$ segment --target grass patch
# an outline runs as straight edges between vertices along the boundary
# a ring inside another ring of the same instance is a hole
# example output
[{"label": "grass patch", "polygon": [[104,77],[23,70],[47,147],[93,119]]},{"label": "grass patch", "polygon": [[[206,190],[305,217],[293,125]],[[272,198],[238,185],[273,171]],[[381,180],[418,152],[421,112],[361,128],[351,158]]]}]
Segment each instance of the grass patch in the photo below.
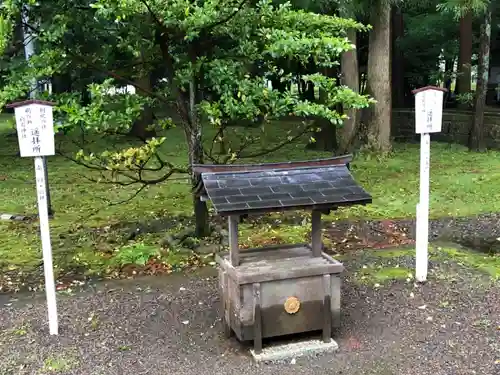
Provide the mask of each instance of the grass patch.
[{"label": "grass patch", "polygon": [[363,283],[376,284],[384,284],[391,281],[404,280],[408,279],[412,279],[413,275],[413,271],[407,268],[401,267],[390,267],[381,266],[374,268],[364,268],[357,273],[356,279]]},{"label": "grass patch", "polygon": [[[376,250],[366,250],[344,255],[342,259],[335,257],[335,258],[346,262],[349,268],[354,268],[353,276],[355,281],[364,284],[384,284],[391,281],[400,280],[413,280],[414,274],[414,267],[408,268],[409,264],[413,265],[415,257],[415,248],[408,248],[406,249]],[[437,274],[433,273],[435,277],[442,278],[442,272],[449,273],[449,277],[454,277],[453,273],[450,269],[446,267],[441,270],[441,263],[452,264],[459,265],[478,272],[494,280],[500,280],[500,257],[484,255],[473,250],[462,248],[457,245],[448,244],[447,246],[439,246],[431,244],[429,248],[429,259],[435,262],[440,270]]]},{"label": "grass patch", "polygon": [[[430,218],[434,218],[446,216],[468,216],[486,212],[496,212],[500,210],[500,201],[496,201],[500,196],[500,191],[494,187],[500,182],[500,152],[492,151],[482,154],[470,153],[462,146],[437,143],[432,143],[431,152]],[[418,200],[419,172],[419,145],[396,145],[395,151],[392,157],[380,160],[376,159],[358,158],[353,164],[353,173],[357,181],[371,193],[374,199],[373,204],[362,207],[356,207],[340,212],[341,217],[351,216],[381,218],[413,217]],[[470,204],[473,196],[474,204]]]},{"label": "grass patch", "polygon": [[[383,285],[395,281],[401,280],[412,281],[414,270],[407,267],[409,259],[414,257],[414,250],[408,249],[401,249],[379,250],[368,249],[359,251],[349,254],[345,254],[343,260],[347,265],[347,269],[353,269],[353,279],[356,283],[368,285]],[[340,259],[336,255],[335,259]]]},{"label": "grass patch", "polygon": [[377,258],[384,259],[395,259],[408,256],[414,256],[415,254],[415,249],[392,249],[390,250],[373,250],[371,251],[371,255]]},{"label": "grass patch", "polygon": [[[101,274],[113,266],[118,267],[127,262],[140,264],[157,254],[161,235],[138,234],[130,242],[116,235],[116,228],[132,223],[162,219],[175,230],[189,226],[192,213],[190,186],[184,175],[162,184],[148,187],[138,197],[126,204],[111,206],[107,203],[123,200],[134,194],[136,188],[93,183],[87,179],[92,172],[60,156],[53,156],[48,161],[50,187],[55,217],[51,222],[52,243],[57,275],[69,269],[76,269],[89,274]],[[433,143],[431,161],[431,217],[469,215],[500,210],[500,191],[496,188],[500,183],[500,152],[470,154],[464,147]],[[416,204],[418,200],[419,145],[395,145],[394,153],[388,158],[379,159],[363,155],[358,155],[352,165],[352,171],[357,181],[373,195],[373,205],[340,210],[328,216],[329,221],[347,218],[393,218],[414,216]],[[0,121],[0,192],[1,198],[0,213],[33,214],[37,212],[33,166],[33,159],[16,157],[18,146],[10,124]],[[0,221],[0,274],[29,274],[39,272],[41,263],[41,246],[36,222],[30,224]],[[271,243],[303,242],[309,234],[310,226],[308,220],[296,225],[252,226],[242,224],[241,237],[244,246],[259,246]],[[306,150],[304,142],[289,145],[270,155],[243,161],[247,162],[264,162],[311,159],[329,156],[329,153]],[[187,153],[182,129],[174,128],[166,132],[167,140],[161,151],[165,159],[175,164],[186,165]],[[281,122],[268,127],[262,145],[277,144],[294,122]],[[126,145],[132,141],[124,139],[95,137],[95,148],[107,147],[111,144]],[[57,136],[57,140],[66,152],[76,152],[71,136]],[[186,256],[172,251],[163,255],[168,262],[185,262]],[[206,139],[211,141],[213,129],[206,129]],[[186,217],[186,221],[179,222],[178,217]],[[170,229],[164,228],[156,232],[163,233]]]},{"label": "grass patch", "polygon": [[451,260],[454,262],[479,271],[486,275],[490,276],[494,280],[500,280],[500,257],[492,255],[492,256],[485,255],[471,250],[452,247],[436,247],[430,251],[430,257],[439,260]]},{"label": "grass patch", "polygon": [[311,224],[305,222],[304,225],[289,225],[283,224],[279,226],[267,224],[257,225],[242,224],[240,227],[239,236],[241,246],[245,248],[251,248],[272,245],[298,243],[304,242],[310,236]]},{"label": "grass patch", "polygon": [[66,355],[60,354],[60,355],[48,357],[44,362],[44,365],[42,371],[45,373],[63,373],[71,370],[79,366],[79,361],[74,356],[70,355]]},{"label": "grass patch", "polygon": [[24,324],[19,327],[12,328],[12,329],[8,331],[11,334],[15,336],[23,336],[27,335],[30,328],[31,328],[29,324]]}]

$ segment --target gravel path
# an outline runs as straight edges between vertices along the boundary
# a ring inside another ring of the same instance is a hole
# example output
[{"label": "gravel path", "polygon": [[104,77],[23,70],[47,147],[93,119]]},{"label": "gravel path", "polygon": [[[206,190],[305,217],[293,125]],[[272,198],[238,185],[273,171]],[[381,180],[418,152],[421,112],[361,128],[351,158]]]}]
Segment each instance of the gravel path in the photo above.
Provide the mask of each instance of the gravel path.
[{"label": "gravel path", "polygon": [[[249,359],[247,348],[233,339],[224,340],[218,316],[219,305],[215,272],[210,267],[190,276],[178,275],[101,283],[71,295],[61,295],[58,300],[62,334],[56,338],[48,336],[43,295],[18,295],[16,300],[0,295],[0,374],[45,374],[118,375],[165,374],[188,375],[237,374],[246,375],[306,374],[381,375],[463,375],[467,374],[500,375],[500,365],[494,363],[500,358],[500,293],[498,285],[492,285],[479,275],[454,264],[432,265],[430,282],[423,286],[416,286],[411,282],[402,281],[376,288],[353,282],[353,274],[347,274],[343,292],[343,325],[336,338],[340,347],[339,352],[312,358],[298,358],[295,364],[265,365],[257,366]],[[349,270],[359,269],[370,260],[361,257],[345,261]]]}]

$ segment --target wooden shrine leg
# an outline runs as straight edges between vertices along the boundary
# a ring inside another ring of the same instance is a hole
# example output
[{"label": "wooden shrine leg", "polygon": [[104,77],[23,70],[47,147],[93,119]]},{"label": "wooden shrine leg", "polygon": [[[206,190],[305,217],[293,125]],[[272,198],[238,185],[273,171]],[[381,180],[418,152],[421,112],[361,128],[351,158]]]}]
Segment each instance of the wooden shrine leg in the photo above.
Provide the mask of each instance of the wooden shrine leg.
[{"label": "wooden shrine leg", "polygon": [[253,330],[254,332],[254,348],[255,354],[261,353],[262,349],[262,327],[261,304],[261,292],[260,283],[253,283],[253,294],[254,316]]},{"label": "wooden shrine leg", "polygon": [[229,246],[230,256],[229,256],[231,264],[234,267],[239,266],[240,262],[239,250],[238,239],[238,222],[239,218],[236,214],[232,216],[229,216],[229,223],[228,227],[229,237]]},{"label": "wooden shrine leg", "polygon": [[321,212],[313,209],[311,217],[312,223],[311,240],[311,244],[313,257],[321,257],[322,251],[322,240],[321,217]]},{"label": "wooden shrine leg", "polygon": [[322,334],[323,338],[323,342],[328,343],[331,341],[332,331],[332,323],[331,300],[331,278],[330,274],[325,274],[327,275],[323,275],[323,287],[324,291],[323,312],[323,330]]},{"label": "wooden shrine leg", "polygon": [[223,326],[223,330],[225,338],[230,338],[232,335],[232,330],[230,324],[230,300],[228,288],[229,287],[228,282],[228,276],[225,271],[221,270],[220,272],[221,296],[221,319]]},{"label": "wooden shrine leg", "polygon": [[332,291],[331,302],[332,317],[333,321],[331,326],[336,329],[340,328],[341,322],[341,279],[339,275],[333,275],[331,279],[332,286],[331,291]]}]

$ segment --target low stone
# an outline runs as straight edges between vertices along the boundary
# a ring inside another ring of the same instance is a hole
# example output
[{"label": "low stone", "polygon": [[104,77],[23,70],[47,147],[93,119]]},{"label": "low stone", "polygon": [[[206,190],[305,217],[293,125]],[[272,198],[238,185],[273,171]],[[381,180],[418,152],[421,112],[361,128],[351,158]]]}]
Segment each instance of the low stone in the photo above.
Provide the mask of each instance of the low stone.
[{"label": "low stone", "polygon": [[328,343],[318,340],[307,340],[303,341],[273,345],[263,349],[258,355],[254,350],[250,350],[251,355],[256,362],[276,362],[287,361],[301,357],[314,356],[325,353],[331,353],[338,350],[338,345],[336,341],[332,340]]},{"label": "low stone", "polygon": [[196,253],[201,254],[206,254],[217,253],[221,250],[221,246],[217,244],[203,244],[196,248]]},{"label": "low stone", "polygon": [[178,241],[183,242],[186,238],[191,237],[195,235],[195,232],[193,228],[188,228],[186,229],[181,231],[175,235],[175,239],[180,240]]},{"label": "low stone", "polygon": [[214,233],[219,234],[224,230],[222,225],[216,224],[213,228],[213,232],[216,232]]},{"label": "low stone", "polygon": [[200,241],[195,238],[191,237],[187,237],[181,242],[182,246],[192,249],[195,249],[199,247],[200,245]]},{"label": "low stone", "polygon": [[179,241],[175,239],[172,235],[168,234],[160,241],[160,245],[163,247],[175,247],[179,245]]},{"label": "low stone", "polygon": [[220,233],[221,239],[220,238],[220,243],[224,246],[228,246],[229,244],[229,234],[227,230],[223,229],[222,229]]},{"label": "low stone", "polygon": [[181,247],[177,249],[176,248],[176,252],[180,254],[192,254],[193,252],[193,250],[189,248],[185,247]]}]

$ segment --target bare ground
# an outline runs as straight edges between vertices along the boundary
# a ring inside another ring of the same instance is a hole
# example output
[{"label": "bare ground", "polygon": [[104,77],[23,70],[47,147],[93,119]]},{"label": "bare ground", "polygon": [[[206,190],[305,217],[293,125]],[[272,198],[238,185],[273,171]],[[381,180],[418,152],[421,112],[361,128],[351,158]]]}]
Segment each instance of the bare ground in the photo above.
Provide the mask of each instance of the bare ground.
[{"label": "bare ground", "polygon": [[[345,253],[354,250],[371,248],[378,249],[415,244],[416,228],[414,219],[387,219],[385,220],[349,220],[334,222],[326,228],[326,234],[333,242],[336,251]],[[486,253],[500,253],[500,213],[488,213],[470,217],[447,217],[429,220],[429,241],[438,241],[455,242],[467,247]]]},{"label": "bare ground", "polygon": [[[59,337],[50,337],[47,332],[44,295],[21,294],[14,297],[0,296],[0,374],[51,374],[119,375],[162,374],[192,375],[221,374],[293,374],[394,375],[418,374],[449,375],[500,375],[500,292],[499,287],[477,272],[449,262],[431,263],[430,281],[421,287],[405,280],[393,282],[376,287],[360,283],[353,273],[371,260],[358,255],[345,262],[351,273],[345,275],[343,291],[343,324],[336,336],[340,349],[337,353],[311,358],[298,358],[295,364],[288,363],[256,366],[248,356],[248,346],[223,337],[218,314],[219,300],[214,269],[206,268],[196,274],[104,282],[93,286],[85,286],[71,294],[60,294],[59,301],[61,333]],[[412,260],[402,258],[397,261],[403,267],[411,266]],[[394,266],[395,260],[386,260]]]}]

